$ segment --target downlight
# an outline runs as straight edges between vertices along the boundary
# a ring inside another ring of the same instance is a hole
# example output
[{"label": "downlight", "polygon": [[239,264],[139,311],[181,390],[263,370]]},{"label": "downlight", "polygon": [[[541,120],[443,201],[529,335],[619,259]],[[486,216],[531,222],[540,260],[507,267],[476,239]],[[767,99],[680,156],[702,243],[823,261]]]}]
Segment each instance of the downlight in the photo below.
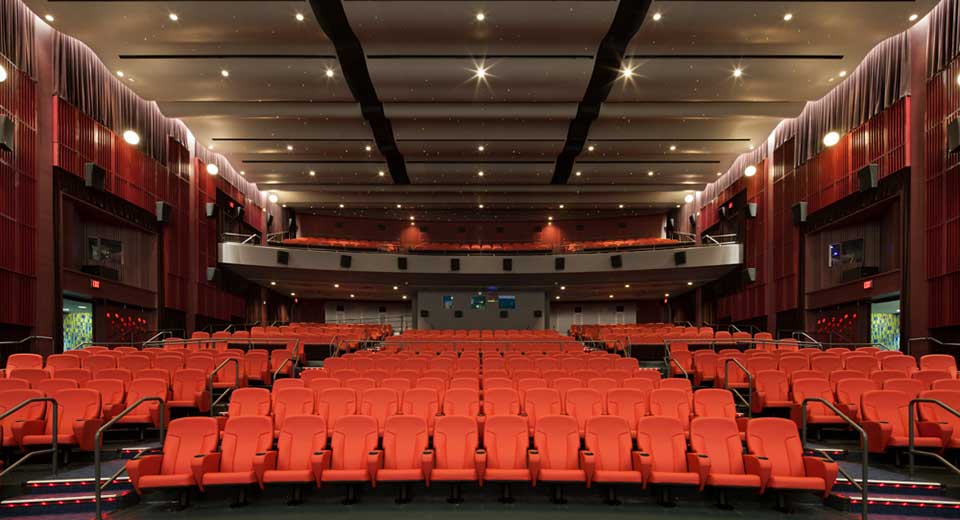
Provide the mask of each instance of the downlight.
[{"label": "downlight", "polygon": [[211,163],[206,166],[206,170],[209,175],[218,175],[219,173],[219,167],[215,164]]},{"label": "downlight", "polygon": [[752,177],[753,176],[757,173],[757,169],[755,165],[750,165],[745,168],[744,172],[744,176],[748,177]]},{"label": "downlight", "polygon": [[131,145],[135,146],[139,144],[141,139],[137,132],[132,130],[127,130],[123,132],[123,137],[124,141]]},{"label": "downlight", "polygon": [[836,131],[832,131],[828,133],[823,137],[823,144],[827,147],[831,147],[835,145],[839,142],[840,138],[840,134]]}]

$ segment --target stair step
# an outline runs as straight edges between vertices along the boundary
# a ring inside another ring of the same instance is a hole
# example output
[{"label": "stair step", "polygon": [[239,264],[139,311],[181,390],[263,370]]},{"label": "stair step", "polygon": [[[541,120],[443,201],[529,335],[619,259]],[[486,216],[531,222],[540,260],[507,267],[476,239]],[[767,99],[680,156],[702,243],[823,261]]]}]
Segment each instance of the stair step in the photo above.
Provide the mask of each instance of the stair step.
[{"label": "stair step", "polygon": [[[934,516],[940,518],[960,518],[960,501],[945,498],[941,496],[934,496],[912,495],[908,497],[889,493],[871,495],[868,499],[868,506],[870,514],[888,514],[916,516]],[[843,511],[854,512],[860,512],[862,507],[862,500],[859,493],[840,492],[831,494],[827,502],[831,506]]]},{"label": "stair step", "polygon": [[[94,478],[71,478],[49,479],[40,479],[27,481],[24,485],[28,494],[37,494],[41,493],[45,494],[56,493],[83,492],[93,489]],[[114,480],[106,491],[114,492],[114,491],[131,489],[129,477],[125,476],[121,476]],[[106,482],[107,476],[101,478],[101,483]]]},{"label": "stair step", "polygon": [[[944,484],[937,482],[870,479],[868,482],[868,491],[872,493],[878,493],[915,496],[919,495],[928,496],[942,496],[946,488]],[[845,494],[848,493],[854,496],[859,493],[851,482],[841,476],[837,478],[834,489]]]},{"label": "stair step", "polygon": [[[15,509],[22,512],[17,515],[34,514],[71,513],[93,511],[95,507],[95,494],[89,491],[63,493],[33,494],[15,497],[0,501],[0,510]],[[131,490],[111,490],[102,493],[102,508],[106,511],[112,511],[129,504],[135,503],[138,499],[136,493]]]}]

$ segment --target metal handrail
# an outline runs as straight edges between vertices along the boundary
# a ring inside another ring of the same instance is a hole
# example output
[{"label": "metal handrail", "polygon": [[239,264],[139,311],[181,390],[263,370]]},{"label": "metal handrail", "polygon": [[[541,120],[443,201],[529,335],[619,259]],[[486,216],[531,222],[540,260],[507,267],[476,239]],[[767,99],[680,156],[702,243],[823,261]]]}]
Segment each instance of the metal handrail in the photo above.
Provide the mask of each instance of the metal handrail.
[{"label": "metal handrail", "polygon": [[11,415],[15,412],[35,402],[48,402],[52,403],[52,409],[51,448],[43,450],[33,451],[28,452],[22,457],[9,466],[5,468],[0,473],[0,479],[18,466],[34,456],[48,453],[52,453],[52,472],[55,476],[58,471],[58,442],[59,420],[59,404],[54,398],[48,397],[36,397],[29,398],[0,414],[0,420],[1,420]]},{"label": "metal handrail", "polygon": [[97,520],[102,520],[102,491],[118,477],[127,468],[123,467],[108,479],[106,483],[101,484],[102,472],[101,464],[102,452],[102,436],[104,432],[115,424],[121,419],[146,402],[155,401],[159,403],[159,431],[161,444],[165,436],[165,399],[160,397],[152,396],[147,396],[140,399],[116,415],[109,421],[98,429],[94,437],[94,454],[95,476],[94,480],[95,496],[95,511]]},{"label": "metal handrail", "polygon": [[725,388],[730,391],[748,408],[748,418],[752,418],[752,404],[743,397],[736,388],[732,388],[730,385],[729,374],[729,368],[732,363],[736,365],[746,374],[748,381],[748,388],[752,393],[753,383],[753,377],[751,372],[736,358],[726,358],[724,361],[724,380]]},{"label": "metal handrail", "polygon": [[286,358],[274,372],[272,378],[272,383],[275,383],[278,378],[280,373],[283,369],[286,366],[292,362],[292,357],[290,358]]},{"label": "metal handrail", "polygon": [[[840,410],[832,403],[822,398],[816,397],[808,397],[801,402],[801,425],[802,445],[805,450],[807,449],[807,413],[808,403],[815,402],[822,404],[832,411],[860,435],[862,453],[861,468],[861,482],[859,483],[838,464],[838,471],[855,487],[861,492],[861,520],[868,520],[868,490],[869,486],[868,473],[869,469],[868,456],[868,435],[863,428]],[[828,460],[833,461],[824,451],[817,449],[811,450],[822,455]]]},{"label": "metal handrail", "polygon": [[7,341],[0,341],[0,345],[10,345],[21,344],[25,343],[29,341],[38,340],[46,340],[53,341],[53,337],[45,336],[34,335],[23,338],[19,340]]},{"label": "metal handrail", "polygon": [[915,342],[920,341],[928,341],[936,344],[940,346],[956,347],[960,347],[960,343],[945,342],[934,337],[919,337],[915,338],[909,338],[906,343],[907,348],[905,353],[909,355],[912,351],[911,345]]},{"label": "metal handrail", "polygon": [[[211,418],[215,415],[214,410],[215,406],[235,389],[240,383],[240,360],[235,357],[230,357],[225,359],[208,375],[207,380],[208,392],[210,399],[210,407],[209,409]],[[225,366],[232,362],[234,363],[235,375],[233,386],[224,391],[215,401],[213,396],[214,388],[214,378]]]},{"label": "metal handrail", "polygon": [[947,467],[947,468],[960,475],[960,469],[952,464],[939,454],[915,449],[916,411],[916,405],[920,403],[932,404],[938,406],[954,416],[960,418],[960,412],[941,401],[936,399],[922,397],[913,399],[909,402],[908,417],[909,422],[908,431],[908,455],[909,473],[912,477],[914,473],[915,455],[925,455],[936,459]]},{"label": "metal handrail", "polygon": [[803,331],[793,331],[790,336],[795,339],[800,339],[801,337],[805,338],[811,342],[822,346],[822,343],[811,336],[807,332]]}]

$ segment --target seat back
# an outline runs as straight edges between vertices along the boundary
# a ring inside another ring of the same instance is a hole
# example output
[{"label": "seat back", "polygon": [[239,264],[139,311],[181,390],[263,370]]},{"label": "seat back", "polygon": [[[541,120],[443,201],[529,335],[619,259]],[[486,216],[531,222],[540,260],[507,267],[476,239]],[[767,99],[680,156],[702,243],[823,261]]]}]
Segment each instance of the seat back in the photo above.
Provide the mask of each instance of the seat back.
[{"label": "seat back", "polygon": [[58,369],[55,373],[56,377],[60,379],[71,379],[78,383],[81,387],[85,381],[92,379],[92,374],[88,369],[72,368],[70,369]]},{"label": "seat back", "polygon": [[[100,393],[103,410],[106,413],[108,405],[123,404],[126,394],[125,385],[122,381],[109,379],[92,379],[83,383],[81,387],[93,389]],[[167,387],[164,384],[164,395]]]},{"label": "seat back", "polygon": [[44,366],[44,359],[42,355],[30,353],[16,353],[10,355],[7,359],[5,367],[6,372],[16,369],[25,369],[29,368],[34,369],[42,369]]},{"label": "seat back", "polygon": [[[0,433],[2,433],[2,446],[11,446],[15,444],[13,434],[13,425],[21,421],[38,420],[43,418],[47,407],[45,402],[36,402],[28,405],[0,420]],[[8,389],[0,391],[0,414],[4,413],[28,399],[45,397],[42,391],[29,389]]]},{"label": "seat back", "polygon": [[242,472],[251,471],[257,453],[265,452],[271,449],[273,442],[273,424],[270,418],[266,416],[244,416],[242,417],[231,417],[227,420],[223,433],[220,450],[221,454],[220,467],[220,472]]},{"label": "seat back", "polygon": [[446,379],[434,377],[422,377],[416,380],[415,388],[429,388],[436,391],[440,399],[442,399],[446,389]]},{"label": "seat back", "polygon": [[173,400],[190,401],[195,400],[197,394],[205,391],[207,382],[206,373],[198,369],[180,369],[174,374],[171,384],[171,394]]},{"label": "seat back", "polygon": [[594,378],[587,381],[587,388],[594,389],[600,392],[604,396],[611,390],[619,388],[620,384],[614,379],[605,377]]},{"label": "seat back", "polygon": [[860,412],[860,404],[862,394],[869,391],[880,390],[882,386],[874,380],[865,378],[851,378],[842,380],[836,384],[836,390],[837,402],[851,406],[859,417]]},{"label": "seat back", "polygon": [[115,368],[117,367],[117,362],[116,358],[110,355],[102,354],[95,354],[82,361],[83,367],[88,369],[95,373],[100,370]]},{"label": "seat back", "polygon": [[247,388],[238,388],[231,393],[228,408],[228,416],[232,418],[248,416],[269,416],[271,408],[271,399],[270,392],[264,388],[245,387]]},{"label": "seat back", "polygon": [[584,430],[586,420],[590,417],[602,415],[604,411],[604,398],[600,391],[590,388],[576,388],[568,391],[564,402],[564,409],[567,415],[574,417],[576,419],[580,432]]},{"label": "seat back", "polygon": [[18,368],[7,371],[7,378],[25,380],[29,382],[32,386],[39,382],[50,378],[50,373],[42,368]]},{"label": "seat back", "polygon": [[882,390],[890,390],[902,392],[906,394],[912,399],[917,398],[920,393],[928,389],[924,382],[916,379],[904,378],[897,378],[885,381],[882,386]]},{"label": "seat back", "polygon": [[484,444],[487,454],[487,468],[502,469],[522,469],[527,468],[527,452],[529,431],[527,422],[524,418],[517,416],[499,415],[487,419],[484,431]]},{"label": "seat back", "polygon": [[755,373],[754,380],[756,391],[764,393],[768,401],[785,401],[789,400],[789,382],[786,374],[776,370],[766,370]]},{"label": "seat back", "polygon": [[882,370],[894,370],[904,372],[908,378],[909,377],[918,370],[916,359],[912,356],[903,355],[899,356],[886,357],[882,361]]},{"label": "seat back", "polygon": [[675,389],[680,390],[687,394],[692,403],[692,392],[693,394],[692,384],[690,380],[683,378],[667,378],[661,380],[659,388],[662,389]]},{"label": "seat back", "polygon": [[[58,435],[73,434],[78,421],[100,418],[101,412],[101,395],[97,390],[86,388],[79,389],[75,388],[60,390],[50,395],[59,403],[58,420]],[[52,414],[46,421],[45,433],[52,434],[53,430]]]},{"label": "seat back", "polygon": [[496,388],[492,389],[485,389],[482,404],[484,415],[488,417],[507,415],[508,416],[518,416],[521,408],[521,403],[518,392],[512,388]]},{"label": "seat back", "polygon": [[161,357],[159,354],[153,362],[154,368],[166,370],[168,374],[167,379],[170,380],[177,371],[183,368],[183,362],[182,358],[178,356],[162,355]]},{"label": "seat back", "polygon": [[685,430],[689,427],[689,421],[691,410],[690,400],[685,392],[681,390],[666,388],[660,388],[650,392],[649,397],[649,413],[653,416],[665,417],[677,419]]},{"label": "seat back", "polygon": [[316,413],[325,420],[325,424],[329,426],[334,425],[342,417],[356,415],[359,399],[356,393],[352,389],[344,388],[328,388],[317,392]]},{"label": "seat back", "polygon": [[[937,405],[930,403],[921,403],[918,405],[920,416],[922,420],[936,423],[941,423],[952,426],[955,439],[960,427],[960,419],[943,408]],[[953,390],[926,390],[920,394],[920,398],[931,399],[935,399],[956,410],[960,410],[960,392]]]},{"label": "seat back", "polygon": [[960,380],[956,379],[943,379],[932,382],[932,389],[937,390],[960,390]]},{"label": "seat back", "polygon": [[196,455],[212,453],[216,449],[219,439],[219,429],[216,419],[209,417],[186,417],[174,420],[169,423],[164,441],[160,474],[165,475],[180,475],[192,473],[191,466],[193,460]]},{"label": "seat back", "polygon": [[871,355],[852,354],[845,358],[845,369],[861,372],[865,377],[869,377],[872,373],[880,368],[877,359]]},{"label": "seat back", "polygon": [[361,377],[359,378],[351,378],[342,382],[342,387],[352,389],[359,394],[366,390],[378,387],[374,379]]},{"label": "seat back", "polygon": [[573,417],[562,415],[550,415],[539,418],[534,428],[534,447],[540,452],[541,467],[545,469],[579,469],[580,427],[577,420]]},{"label": "seat back", "polygon": [[379,431],[383,431],[383,427],[387,418],[398,413],[400,408],[400,401],[396,391],[386,388],[376,388],[366,390],[361,394],[358,414],[372,417],[376,419]]},{"label": "seat back", "polygon": [[940,370],[947,371],[953,380],[957,378],[957,367],[956,360],[952,355],[944,354],[929,354],[921,357],[920,362],[920,370]]},{"label": "seat back", "polygon": [[361,415],[340,417],[336,422],[330,435],[330,447],[332,452],[331,467],[338,470],[349,469],[366,469],[367,456],[370,451],[376,449],[379,441],[377,420],[373,417]]},{"label": "seat back", "polygon": [[[909,376],[906,372],[899,370],[892,370],[884,369],[872,373],[869,378],[877,383],[882,387],[888,380],[908,378]],[[859,373],[858,371],[859,377],[864,377]]]},{"label": "seat back", "polygon": [[279,430],[282,426],[286,417],[297,415],[308,415],[313,414],[315,407],[315,397],[314,392],[310,389],[302,387],[288,387],[276,392],[273,404],[273,409],[274,429]]},{"label": "seat back", "polygon": [[322,417],[311,415],[294,415],[286,418],[280,428],[277,438],[277,470],[305,470],[311,468],[311,458],[313,453],[324,450],[327,443],[327,424]]},{"label": "seat back", "polygon": [[433,423],[440,410],[440,399],[438,393],[433,388],[415,388],[404,392],[401,402],[401,413],[405,416],[415,416],[423,419],[432,431]]},{"label": "seat back", "polygon": [[734,419],[719,417],[698,417],[691,420],[690,431],[690,445],[693,452],[707,455],[711,460],[710,474],[734,474],[741,475],[745,473],[742,443],[737,423]]},{"label": "seat back", "polygon": [[589,419],[585,426],[584,442],[586,448],[594,454],[597,470],[614,471],[625,471],[634,470],[632,460],[632,448],[633,444],[630,426],[624,418],[616,416],[597,416]]},{"label": "seat back", "polygon": [[118,362],[118,368],[126,369],[132,372],[136,372],[140,370],[151,368],[152,364],[151,358],[147,355],[141,354],[130,354],[122,356]]},{"label": "seat back", "polygon": [[[74,355],[68,354],[53,354],[48,356],[46,362],[46,368],[52,371],[55,377],[58,370],[67,369],[79,369],[81,364],[80,358]],[[36,367],[23,367],[26,368],[38,368]]]},{"label": "seat back", "polygon": [[673,472],[687,472],[685,425],[677,418],[654,416],[638,419],[636,440],[638,449],[642,452],[648,453],[651,457],[654,471]]},{"label": "seat back", "polygon": [[[814,378],[798,379],[794,381],[792,387],[794,402],[799,406],[806,398],[821,398],[835,405],[834,394],[831,385],[826,379]],[[824,405],[818,402],[809,402],[807,406],[808,415],[813,416],[835,416],[834,412],[829,409]]]},{"label": "seat back", "polygon": [[563,413],[563,403],[561,399],[560,392],[555,389],[547,388],[535,388],[527,391],[525,396],[523,409],[527,416],[530,428],[534,427],[539,417],[550,415],[558,415]]},{"label": "seat back", "polygon": [[429,444],[429,433],[427,421],[420,416],[408,415],[395,415],[387,418],[385,422],[382,443],[384,454],[383,468],[388,469],[417,469],[421,468],[422,454]]},{"label": "seat back", "polygon": [[[752,375],[756,378],[756,374],[762,371],[773,370],[777,370],[778,364],[776,357],[772,355],[759,354],[748,357],[745,364]],[[730,371],[734,370],[733,366]]]},{"label": "seat back", "polygon": [[781,372],[784,372],[788,377],[791,377],[792,373],[801,370],[809,370],[809,360],[805,355],[797,354],[789,354],[781,357],[779,361],[778,368]]},{"label": "seat back", "polygon": [[0,391],[13,390],[23,390],[31,388],[30,382],[26,380],[20,379],[11,379],[0,379]]},{"label": "seat back", "polygon": [[925,389],[931,388],[934,383],[941,380],[952,379],[949,372],[945,370],[933,370],[925,369],[915,372],[912,377],[923,382]]},{"label": "seat back", "polygon": [[[471,469],[475,467],[475,454],[478,448],[479,437],[477,423],[474,418],[461,415],[446,415],[436,419],[434,428],[433,443],[435,451],[435,464],[438,469]],[[450,397],[449,391],[446,398]]]},{"label": "seat back", "polygon": [[635,431],[636,426],[638,419],[646,415],[647,408],[648,392],[646,391],[634,388],[619,388],[608,391],[606,397],[606,401],[607,413],[612,416],[620,417],[626,420],[630,427],[631,431]]},{"label": "seat back", "polygon": [[814,354],[810,360],[810,369],[823,373],[827,377],[834,371],[843,369],[843,359],[838,355],[827,353],[823,353],[819,354]]},{"label": "seat back", "polygon": [[[166,401],[168,392],[168,386],[165,380],[154,378],[138,378],[130,383],[127,387],[126,392],[125,405],[129,407],[142,398],[147,397],[156,397]],[[159,403],[155,401],[151,401],[140,404],[131,414],[146,414],[155,409],[159,409]]]},{"label": "seat back", "polygon": [[772,475],[779,476],[801,477],[806,476],[803,459],[803,453],[802,442],[796,424],[789,419],[777,418],[755,418],[748,423],[746,435],[747,446],[749,453],[762,457],[767,457],[772,467]]},{"label": "seat back", "polygon": [[445,416],[450,416],[454,415],[476,417],[480,412],[481,405],[479,391],[471,388],[451,388],[445,394],[442,406],[442,411]]},{"label": "seat back", "polygon": [[53,379],[49,379],[41,380],[32,385],[32,388],[42,391],[49,396],[60,390],[71,389],[75,389],[79,387],[75,380],[55,378]]},{"label": "seat back", "polygon": [[892,435],[901,436],[907,436],[909,419],[909,404],[911,397],[907,394],[893,390],[881,390],[877,391],[869,391],[862,394],[861,399],[861,409],[864,419],[868,421],[885,422],[892,426]]},{"label": "seat back", "polygon": [[694,392],[694,415],[698,417],[718,417],[723,418],[736,419],[737,413],[732,392],[725,389],[701,389]]},{"label": "seat back", "polygon": [[113,369],[105,369],[94,372],[93,377],[96,379],[114,379],[123,381],[128,384],[133,379],[133,375],[130,370],[122,368],[115,368]]}]

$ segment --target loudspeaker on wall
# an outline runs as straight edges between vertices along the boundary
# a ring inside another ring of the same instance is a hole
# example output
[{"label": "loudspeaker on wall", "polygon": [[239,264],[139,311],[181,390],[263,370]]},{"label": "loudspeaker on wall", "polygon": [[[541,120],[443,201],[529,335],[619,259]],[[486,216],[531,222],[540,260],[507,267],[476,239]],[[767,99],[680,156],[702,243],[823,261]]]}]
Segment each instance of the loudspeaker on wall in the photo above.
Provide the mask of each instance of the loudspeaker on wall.
[{"label": "loudspeaker on wall", "polygon": [[288,265],[289,261],[289,251],[278,250],[277,252],[276,259],[277,263],[283,265]]},{"label": "loudspeaker on wall", "polygon": [[796,202],[792,207],[792,213],[793,221],[794,225],[798,225],[807,221],[807,201]]},{"label": "loudspeaker on wall", "polygon": [[510,258],[504,258],[502,262],[502,267],[503,271],[512,271],[512,259]]},{"label": "loudspeaker on wall", "polygon": [[220,270],[215,267],[208,267],[206,270],[206,280],[209,282],[215,282],[219,281],[220,277]]},{"label": "loudspeaker on wall", "polygon": [[753,202],[749,202],[746,206],[746,218],[753,219],[757,218],[758,210],[758,204]]},{"label": "loudspeaker on wall", "polygon": [[272,227],[274,219],[273,215],[268,213],[267,216],[266,223],[268,230],[271,226]]},{"label": "loudspeaker on wall", "polygon": [[100,191],[105,191],[106,172],[103,168],[92,162],[88,162],[84,164],[84,175],[85,185],[90,188]]},{"label": "loudspeaker on wall", "polygon": [[868,191],[877,187],[878,183],[879,169],[879,165],[875,164],[869,164],[858,170],[857,175],[859,183],[859,191],[862,192]]},{"label": "loudspeaker on wall", "polygon": [[155,205],[156,209],[155,211],[156,215],[157,222],[162,223],[169,223],[171,220],[172,210],[172,206],[168,203],[164,201],[157,201]]},{"label": "loudspeaker on wall", "polygon": [[340,258],[340,267],[343,268],[347,269],[351,267],[352,263],[352,257],[348,255],[341,255]]},{"label": "loudspeaker on wall", "polygon": [[756,268],[748,267],[743,270],[742,274],[743,282],[746,283],[751,283],[756,282]]},{"label": "loudspeaker on wall", "polygon": [[460,259],[456,258],[454,258],[450,260],[450,270],[453,271],[459,271],[460,269]]},{"label": "loudspeaker on wall", "polygon": [[207,218],[212,218],[216,215],[216,211],[217,205],[213,202],[207,202],[205,205],[205,214]]},{"label": "loudspeaker on wall", "polygon": [[408,259],[405,257],[398,257],[397,260],[398,266],[398,270],[407,270],[408,266]]},{"label": "loudspeaker on wall", "polygon": [[14,120],[7,116],[0,116],[0,150],[8,152],[15,152],[15,145],[16,125]]},{"label": "loudspeaker on wall", "polygon": [[949,123],[947,128],[948,140],[948,153],[960,153],[960,119],[956,119]]},{"label": "loudspeaker on wall", "polygon": [[679,251],[674,253],[674,259],[675,265],[682,265],[686,264],[686,252],[684,251]]},{"label": "loudspeaker on wall", "polygon": [[555,258],[555,270],[559,271],[563,271],[565,268],[565,258],[563,257],[559,257]]},{"label": "loudspeaker on wall", "polygon": [[622,266],[622,255],[614,255],[610,257],[610,259],[612,268],[621,268]]}]

